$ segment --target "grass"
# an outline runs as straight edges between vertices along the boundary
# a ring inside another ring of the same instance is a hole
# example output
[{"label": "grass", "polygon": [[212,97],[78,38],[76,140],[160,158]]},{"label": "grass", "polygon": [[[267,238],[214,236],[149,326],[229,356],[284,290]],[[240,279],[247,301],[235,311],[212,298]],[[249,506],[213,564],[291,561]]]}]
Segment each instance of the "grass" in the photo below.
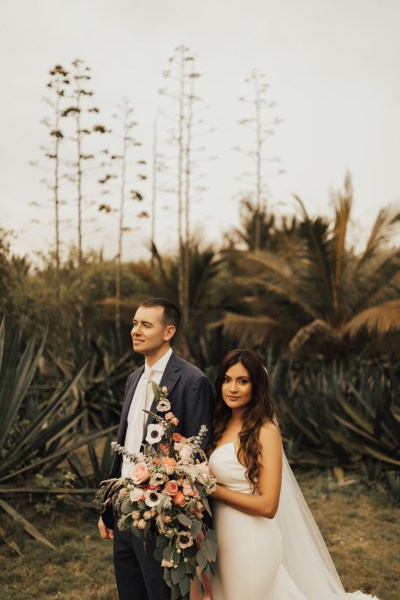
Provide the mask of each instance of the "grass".
[{"label": "grass", "polygon": [[[117,600],[112,563],[112,543],[108,540],[100,540],[97,529],[97,517],[94,511],[83,511],[61,508],[47,516],[36,514],[33,505],[18,508],[56,547],[57,551],[51,550],[31,538],[5,515],[0,513],[0,525],[18,544],[24,555],[22,560],[2,541],[0,548],[1,571],[0,576],[0,598],[8,600]],[[336,481],[327,474],[304,473],[299,475],[299,480],[304,493],[323,534],[345,587],[349,591],[361,590],[376,595],[381,600],[399,600],[400,577],[397,568],[400,551],[399,535],[400,509],[389,507],[385,496],[377,491],[368,495],[364,487],[356,483],[339,486]]]},{"label": "grass", "polygon": [[370,491],[350,478],[341,485],[326,474],[316,477],[314,472],[300,475],[300,483],[304,494],[323,535],[345,589],[350,592],[357,590],[376,595],[380,600],[399,600],[400,574],[398,568],[398,557],[400,553],[400,508],[390,507],[386,494],[378,489]]}]

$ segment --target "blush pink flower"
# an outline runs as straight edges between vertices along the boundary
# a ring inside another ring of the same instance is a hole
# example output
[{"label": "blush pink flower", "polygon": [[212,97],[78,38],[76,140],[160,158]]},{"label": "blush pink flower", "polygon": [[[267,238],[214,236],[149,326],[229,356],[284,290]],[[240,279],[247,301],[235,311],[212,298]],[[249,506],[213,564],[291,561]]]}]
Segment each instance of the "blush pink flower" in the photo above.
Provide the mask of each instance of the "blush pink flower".
[{"label": "blush pink flower", "polygon": [[134,465],[131,470],[131,479],[137,484],[143,483],[145,481],[149,479],[149,472],[147,466],[145,462],[141,462]]},{"label": "blush pink flower", "polygon": [[174,567],[174,564],[176,564],[172,561],[168,561],[165,559],[163,559],[160,566],[170,568]]},{"label": "blush pink flower", "polygon": [[183,462],[184,461],[189,461],[192,455],[192,449],[190,445],[188,444],[184,444],[181,449],[180,448],[179,454]]},{"label": "blush pink flower", "polygon": [[131,490],[130,489],[129,495],[131,502],[137,502],[143,499],[143,489],[137,487]]},{"label": "blush pink flower", "polygon": [[170,496],[174,496],[178,493],[179,487],[177,481],[173,480],[171,480],[167,482],[164,488],[165,492],[167,492]]}]

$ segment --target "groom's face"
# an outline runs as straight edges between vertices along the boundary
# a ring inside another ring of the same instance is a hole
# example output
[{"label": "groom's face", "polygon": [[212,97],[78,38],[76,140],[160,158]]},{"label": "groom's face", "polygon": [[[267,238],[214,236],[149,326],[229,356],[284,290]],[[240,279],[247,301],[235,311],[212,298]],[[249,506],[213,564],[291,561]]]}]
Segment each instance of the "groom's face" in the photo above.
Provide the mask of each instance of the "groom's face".
[{"label": "groom's face", "polygon": [[175,332],[175,327],[169,324],[163,323],[164,311],[162,306],[148,307],[144,307],[140,306],[136,312],[133,321],[133,326],[131,333],[134,351],[142,354],[146,356],[156,355],[161,349],[168,345]]}]

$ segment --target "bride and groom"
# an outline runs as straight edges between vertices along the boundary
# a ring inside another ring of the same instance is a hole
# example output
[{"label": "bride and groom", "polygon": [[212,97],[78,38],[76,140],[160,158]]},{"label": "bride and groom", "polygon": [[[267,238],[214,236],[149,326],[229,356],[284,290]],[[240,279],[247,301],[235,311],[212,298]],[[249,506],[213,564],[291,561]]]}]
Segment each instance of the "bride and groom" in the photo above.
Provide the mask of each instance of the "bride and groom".
[{"label": "bride and groom", "polygon": [[[269,389],[268,375],[256,353],[249,350],[236,350],[228,353],[221,364],[215,385],[216,393],[215,400],[210,382],[199,369],[178,357],[171,349],[171,342],[179,326],[180,311],[172,302],[161,297],[143,301],[136,312],[131,333],[134,351],[145,355],[145,364],[128,376],[117,441],[131,452],[139,452],[146,423],[142,409],[153,410],[152,381],[168,388],[175,415],[179,420],[179,432],[186,437],[195,436],[204,423],[209,430],[203,446],[211,448],[210,469],[219,483],[213,495],[213,512],[218,546],[217,573],[212,582],[212,600],[350,600],[353,596],[360,600],[372,598],[359,592],[346,594],[320,533],[300,491],[282,450],[281,438]],[[112,512],[109,508],[100,518],[98,524],[101,538],[113,538],[114,564],[119,600],[170,600],[170,591],[163,578],[163,570],[153,556],[152,542],[146,544],[129,532],[122,532],[115,526]],[[111,478],[128,475],[130,463],[117,454],[110,473]]]}]

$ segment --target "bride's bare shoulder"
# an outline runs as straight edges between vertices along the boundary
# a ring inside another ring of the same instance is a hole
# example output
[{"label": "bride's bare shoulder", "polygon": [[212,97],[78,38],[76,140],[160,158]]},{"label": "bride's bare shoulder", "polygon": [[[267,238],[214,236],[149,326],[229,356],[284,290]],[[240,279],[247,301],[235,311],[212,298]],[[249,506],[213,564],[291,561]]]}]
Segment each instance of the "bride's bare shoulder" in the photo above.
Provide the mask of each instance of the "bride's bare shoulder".
[{"label": "bride's bare shoulder", "polygon": [[278,426],[274,424],[274,423],[270,421],[266,421],[263,425],[260,430],[260,438],[261,444],[265,439],[265,441],[273,439],[281,440],[281,434]]}]

